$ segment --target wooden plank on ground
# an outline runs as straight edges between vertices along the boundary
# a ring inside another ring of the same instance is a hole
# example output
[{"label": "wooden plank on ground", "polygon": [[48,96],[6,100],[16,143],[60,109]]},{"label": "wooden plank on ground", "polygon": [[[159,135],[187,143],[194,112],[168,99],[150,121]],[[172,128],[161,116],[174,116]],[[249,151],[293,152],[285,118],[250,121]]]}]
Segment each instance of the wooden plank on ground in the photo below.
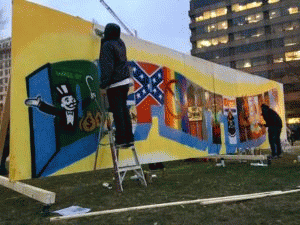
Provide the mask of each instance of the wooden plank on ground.
[{"label": "wooden plank on ground", "polygon": [[224,203],[228,202],[241,201],[260,198],[280,195],[293,193],[300,192],[300,189],[293,189],[295,190],[283,191],[276,191],[256,193],[252,194],[238,195],[221,197],[191,200],[174,202],[156,204],[139,206],[126,208],[114,209],[99,211],[86,213],[84,214],[79,214],[67,216],[62,216],[54,217],[50,218],[50,221],[54,221],[71,219],[103,215],[117,213],[132,211],[143,210],[147,209],[160,208],[180,205],[195,204],[208,205],[213,204]]},{"label": "wooden plank on ground", "polygon": [[38,201],[48,205],[55,203],[55,198],[56,194],[53,192],[52,192],[36,187],[23,183],[16,181],[18,182],[13,182],[8,179],[7,177],[1,176],[0,177],[0,185],[4,186],[15,191],[19,193],[27,196]]},{"label": "wooden plank on ground", "polygon": [[221,159],[223,158],[225,160],[267,160],[267,156],[265,155],[212,155],[214,156],[209,156],[206,158],[217,159]]}]

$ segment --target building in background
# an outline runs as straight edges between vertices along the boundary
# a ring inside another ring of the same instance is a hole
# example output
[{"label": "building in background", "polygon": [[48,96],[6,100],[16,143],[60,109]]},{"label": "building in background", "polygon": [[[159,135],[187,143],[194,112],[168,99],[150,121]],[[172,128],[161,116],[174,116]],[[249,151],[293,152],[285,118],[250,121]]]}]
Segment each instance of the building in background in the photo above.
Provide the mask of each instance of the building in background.
[{"label": "building in background", "polygon": [[284,84],[286,116],[289,123],[293,123],[293,120],[300,123],[300,12],[300,0],[191,0],[189,15],[191,19],[190,27],[191,31],[192,55],[198,57],[205,59],[233,68],[257,75],[280,82]]},{"label": "building in background", "polygon": [[11,38],[5,38],[7,39],[0,40],[0,111],[2,115],[2,112],[6,97],[8,89],[9,82],[11,71]]}]

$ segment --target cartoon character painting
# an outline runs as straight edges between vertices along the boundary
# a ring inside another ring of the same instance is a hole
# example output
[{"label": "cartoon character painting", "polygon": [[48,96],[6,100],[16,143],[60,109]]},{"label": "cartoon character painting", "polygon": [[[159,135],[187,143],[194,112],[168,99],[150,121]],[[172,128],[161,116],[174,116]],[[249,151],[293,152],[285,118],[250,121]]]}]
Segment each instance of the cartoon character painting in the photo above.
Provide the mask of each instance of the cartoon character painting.
[{"label": "cartoon character painting", "polygon": [[[65,61],[51,64],[47,64],[35,71],[27,77],[28,98],[24,102],[29,108],[31,135],[32,161],[33,162],[32,171],[33,177],[47,176],[56,172],[65,167],[70,165],[95,152],[98,146],[98,141],[101,113],[95,101],[91,98],[91,94],[99,100],[100,96],[96,93],[99,88],[99,75],[97,67],[93,62],[83,60]],[[90,86],[86,83],[87,78],[93,78],[92,87],[95,92],[91,93]]]}]

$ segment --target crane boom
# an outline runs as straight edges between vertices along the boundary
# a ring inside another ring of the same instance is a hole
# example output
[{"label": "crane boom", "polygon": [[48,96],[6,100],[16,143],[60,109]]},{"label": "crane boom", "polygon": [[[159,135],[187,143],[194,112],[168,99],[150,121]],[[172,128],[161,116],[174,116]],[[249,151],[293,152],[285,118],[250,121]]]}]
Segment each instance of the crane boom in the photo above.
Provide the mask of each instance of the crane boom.
[{"label": "crane boom", "polygon": [[104,0],[99,0],[102,4],[109,12],[121,25],[131,36],[137,36],[136,33],[135,31],[135,34],[126,26],[116,14],[105,2]]}]

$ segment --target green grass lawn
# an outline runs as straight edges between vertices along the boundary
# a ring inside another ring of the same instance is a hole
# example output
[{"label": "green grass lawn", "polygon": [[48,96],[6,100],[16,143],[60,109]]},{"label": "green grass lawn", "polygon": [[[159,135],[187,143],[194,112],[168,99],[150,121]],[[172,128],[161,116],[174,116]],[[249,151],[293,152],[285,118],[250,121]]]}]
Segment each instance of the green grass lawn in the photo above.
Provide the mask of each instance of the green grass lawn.
[{"label": "green grass lawn", "polygon": [[[252,167],[250,163],[226,162],[226,167],[216,167],[216,162],[201,162],[201,160],[189,161],[177,161],[165,163],[165,171],[160,170],[155,172],[157,176],[146,188],[142,186],[136,181],[130,179],[130,173],[124,183],[124,193],[117,194],[114,188],[110,190],[102,186],[103,181],[112,183],[112,170],[102,170],[95,172],[84,173],[24,181],[29,184],[57,193],[56,203],[50,207],[50,211],[61,209],[74,205],[90,208],[92,212],[110,209],[198,199],[280,190],[296,189],[300,184],[300,163],[292,163],[296,156],[285,154],[283,158],[273,161],[269,167]],[[199,204],[181,205],[162,208],[135,211],[60,221],[50,222],[49,218],[58,215],[54,214],[46,215],[41,214],[42,204],[3,187],[0,187],[0,224],[126,224],[300,224],[300,192],[277,196],[244,201],[217,204],[204,206]]]}]

